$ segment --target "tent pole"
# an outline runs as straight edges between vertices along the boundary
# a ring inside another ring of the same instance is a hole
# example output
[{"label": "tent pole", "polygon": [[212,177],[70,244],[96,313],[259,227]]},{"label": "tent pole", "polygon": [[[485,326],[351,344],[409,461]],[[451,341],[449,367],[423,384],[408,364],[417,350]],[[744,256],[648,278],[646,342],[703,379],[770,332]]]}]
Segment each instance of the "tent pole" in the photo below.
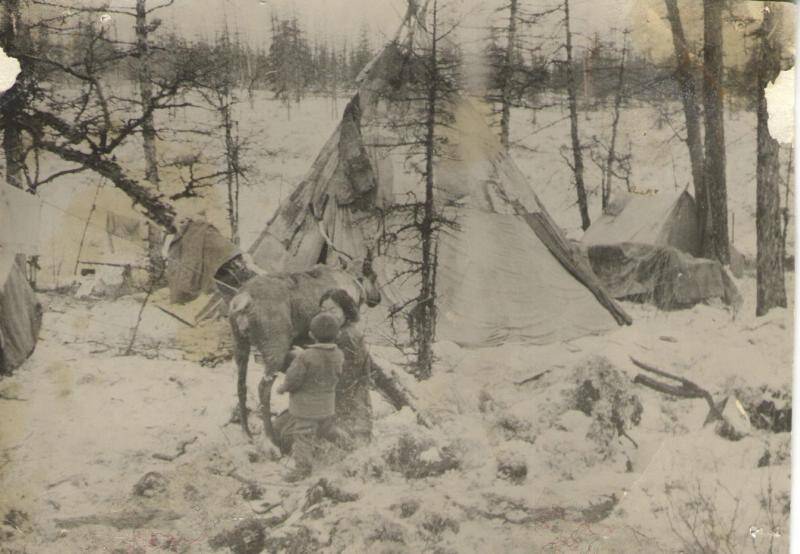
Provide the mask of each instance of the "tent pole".
[{"label": "tent pole", "polygon": [[79,246],[78,254],[77,255],[74,270],[74,275],[77,275],[80,262],[81,255],[91,218],[96,208],[96,202],[103,182],[102,178],[98,183],[95,193],[92,205],[86,220]]}]

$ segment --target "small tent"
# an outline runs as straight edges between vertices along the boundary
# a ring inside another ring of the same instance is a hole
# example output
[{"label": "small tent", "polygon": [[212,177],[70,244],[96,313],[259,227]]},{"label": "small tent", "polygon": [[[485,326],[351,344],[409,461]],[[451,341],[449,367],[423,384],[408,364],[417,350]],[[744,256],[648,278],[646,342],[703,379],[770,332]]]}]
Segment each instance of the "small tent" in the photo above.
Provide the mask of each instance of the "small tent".
[{"label": "small tent", "polygon": [[[631,243],[656,247],[670,247],[694,257],[699,258],[702,254],[701,242],[697,227],[697,210],[695,201],[688,190],[679,193],[667,192],[659,192],[655,194],[619,193],[613,198],[604,214],[593,222],[581,238],[581,245],[585,248]],[[738,278],[743,275],[745,262],[743,255],[730,244],[730,270]]]},{"label": "small tent", "polygon": [[[680,193],[634,194],[618,194],[609,205],[605,213],[586,230],[581,242],[592,269],[610,293],[617,299],[629,299],[653,303],[662,309],[677,309],[690,307],[698,303],[716,298],[728,305],[738,306],[742,301],[734,282],[719,262],[701,258],[700,237],[697,228],[697,213],[694,199],[686,190]],[[741,255],[732,248],[731,253],[733,274],[739,275],[742,267]]]},{"label": "small tent", "polygon": [[624,193],[615,195],[604,214],[593,222],[584,234],[581,241],[584,246],[607,245],[626,243],[633,243],[660,246],[670,246],[694,256],[700,256],[700,239],[697,229],[697,214],[695,202],[687,190],[680,193],[660,192],[656,194],[646,194]]},{"label": "small tent", "polygon": [[189,220],[183,224],[176,235],[172,237],[167,247],[166,278],[170,293],[170,302],[180,304],[190,302],[205,294],[215,292],[214,275],[221,266],[239,254],[239,250],[231,241],[227,239],[211,224],[201,221]]},{"label": "small tent", "polygon": [[742,299],[732,278],[719,262],[691,256],[677,248],[633,243],[621,243],[612,245],[600,245],[589,247],[588,254],[591,266],[606,288],[616,298],[652,303],[662,310],[671,310],[689,308],[701,302],[717,299],[730,306],[737,308],[741,305]]},{"label": "small tent", "polygon": [[28,282],[25,267],[25,255],[15,255],[0,245],[0,317],[0,375],[7,375],[22,364],[34,351],[42,321],[42,308]]},{"label": "small tent", "polygon": [[[565,238],[475,106],[464,95],[450,98],[448,123],[440,129],[449,152],[436,160],[436,195],[440,205],[452,206],[459,228],[442,231],[438,246],[437,289],[438,304],[437,337],[471,347],[511,342],[550,343],[605,331],[632,321],[604,289],[583,260],[574,254]],[[321,262],[330,262],[329,249],[319,225],[337,249],[359,258],[381,236],[395,231],[399,224],[386,214],[415,194],[419,199],[419,175],[396,130],[410,120],[409,102],[392,103],[387,92],[401,86],[403,72],[414,59],[415,42],[424,40],[425,32],[418,16],[410,12],[396,38],[363,70],[358,90],[346,108],[341,122],[321,151],[306,177],[286,200],[249,251],[255,262],[270,271],[301,270]],[[416,244],[396,245],[381,252],[375,262],[386,299],[399,306],[419,292],[392,280],[392,268],[397,259],[410,259],[420,255]]]}]

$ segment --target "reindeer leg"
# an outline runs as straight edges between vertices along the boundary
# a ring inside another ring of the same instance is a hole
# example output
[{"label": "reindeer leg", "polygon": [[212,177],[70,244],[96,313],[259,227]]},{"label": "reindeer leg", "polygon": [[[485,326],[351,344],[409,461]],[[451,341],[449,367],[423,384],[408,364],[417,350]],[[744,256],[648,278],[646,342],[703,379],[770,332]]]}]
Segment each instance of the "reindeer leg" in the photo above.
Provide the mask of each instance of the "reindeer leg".
[{"label": "reindeer leg", "polygon": [[280,438],[275,435],[271,417],[271,393],[273,384],[289,352],[291,344],[289,338],[272,335],[269,340],[261,343],[258,347],[264,362],[264,376],[259,385],[260,412],[265,436],[271,440],[275,446],[280,446]]},{"label": "reindeer leg", "polygon": [[277,376],[276,373],[272,372],[261,379],[258,389],[260,404],[260,412],[265,436],[269,438],[275,446],[280,447],[280,442],[279,437],[277,437],[272,424],[271,413],[271,395],[272,387]]},{"label": "reindeer leg", "polygon": [[247,398],[247,374],[251,347],[249,338],[243,333],[240,332],[232,321],[233,336],[234,340],[234,356],[237,367],[237,385],[238,403],[240,415],[240,420],[243,430],[248,437],[252,440],[252,435],[249,428],[248,421],[248,413],[246,404]]}]

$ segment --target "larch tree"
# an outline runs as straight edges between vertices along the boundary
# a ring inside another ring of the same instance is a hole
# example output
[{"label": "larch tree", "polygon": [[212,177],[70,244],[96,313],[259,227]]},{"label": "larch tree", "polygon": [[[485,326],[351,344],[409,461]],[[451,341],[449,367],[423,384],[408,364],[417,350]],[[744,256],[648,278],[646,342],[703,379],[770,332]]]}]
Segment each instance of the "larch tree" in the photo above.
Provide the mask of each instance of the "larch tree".
[{"label": "larch tree", "polygon": [[389,106],[390,113],[388,127],[397,138],[395,147],[405,151],[408,166],[419,175],[422,194],[410,190],[407,202],[395,204],[382,215],[396,223],[389,234],[389,242],[414,252],[420,252],[418,257],[399,256],[405,268],[392,278],[413,279],[417,293],[405,303],[392,309],[392,315],[407,313],[417,378],[424,379],[430,378],[434,361],[433,346],[436,335],[437,307],[437,276],[439,235],[443,229],[458,227],[454,217],[449,216],[448,211],[452,206],[440,193],[438,167],[441,160],[452,156],[452,146],[444,133],[454,119],[453,104],[461,88],[461,54],[448,38],[459,27],[446,16],[448,8],[442,0],[430,0],[428,12],[411,16],[417,23],[408,42],[397,41],[392,46],[402,60],[396,63],[402,70],[388,82],[381,93]]},{"label": "larch tree", "polygon": [[507,6],[508,12],[508,23],[505,50],[503,53],[503,61],[500,74],[501,80],[501,122],[500,120],[501,133],[500,137],[503,147],[508,150],[510,143],[510,126],[513,86],[515,56],[517,49],[517,32],[519,8],[519,0],[511,0]]},{"label": "larch tree", "polygon": [[761,27],[756,31],[757,43],[752,59],[757,81],[755,88],[757,112],[757,168],[756,173],[757,191],[756,195],[757,257],[757,292],[756,315],[763,316],[772,308],[787,306],[784,270],[784,235],[781,202],[780,146],[777,140],[771,136],[769,126],[769,114],[765,90],[781,71],[781,49],[775,35],[776,19],[771,8],[764,7]]},{"label": "larch tree", "polygon": [[563,6],[564,14],[565,46],[566,57],[568,106],[569,111],[572,160],[570,167],[573,173],[579,211],[581,219],[581,226],[584,231],[591,225],[591,221],[588,208],[588,200],[584,178],[584,168],[583,153],[579,133],[577,98],[577,83],[573,69],[573,36],[570,17],[570,0],[564,0]]},{"label": "larch tree", "polygon": [[707,232],[703,238],[703,253],[706,258],[716,259],[726,265],[730,263],[727,196],[726,163],[723,86],[724,81],[723,46],[724,48],[722,22],[725,0],[703,0],[704,45],[703,52],[703,89],[705,132],[704,186],[708,196],[708,213],[710,221]]},{"label": "larch tree", "polygon": [[535,111],[544,107],[539,105],[536,97],[547,85],[548,75],[547,66],[552,62],[543,53],[552,43],[552,36],[543,37],[537,34],[537,27],[548,27],[547,16],[563,11],[561,4],[530,9],[523,0],[508,0],[495,10],[498,21],[489,27],[489,36],[484,55],[488,70],[485,98],[493,107],[494,114],[498,118],[500,143],[508,150],[511,145],[512,108],[522,108],[532,110],[535,118]]},{"label": "larch tree", "polygon": [[696,73],[697,64],[688,43],[679,11],[677,0],[665,0],[668,21],[670,26],[676,62],[675,75],[679,88],[686,127],[686,142],[689,153],[695,201],[697,206],[697,225],[701,242],[706,235],[709,221],[708,212],[708,196],[705,184],[705,158],[702,133],[703,117],[700,103]]},{"label": "larch tree", "polygon": [[[21,113],[25,102],[25,81],[31,76],[27,68],[23,67],[17,82],[8,90],[4,93],[0,105],[0,121],[3,131],[3,151],[5,159],[5,180],[8,185],[18,188],[24,188],[24,178],[23,173],[24,157],[23,133],[16,116]],[[19,51],[23,46],[22,42],[26,40],[26,27],[21,15],[20,4],[21,0],[7,0],[0,21],[0,45],[8,56],[20,58]]]}]

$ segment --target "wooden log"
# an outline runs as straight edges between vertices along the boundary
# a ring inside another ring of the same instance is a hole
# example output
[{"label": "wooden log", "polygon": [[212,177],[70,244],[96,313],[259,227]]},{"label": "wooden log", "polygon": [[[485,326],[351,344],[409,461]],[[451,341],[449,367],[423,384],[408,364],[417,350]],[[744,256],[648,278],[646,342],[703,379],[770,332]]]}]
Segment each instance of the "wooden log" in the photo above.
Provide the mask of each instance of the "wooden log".
[{"label": "wooden log", "polygon": [[112,527],[116,529],[139,529],[151,525],[155,522],[168,522],[180,519],[182,515],[170,510],[152,509],[147,509],[140,511],[131,510],[119,512],[96,514],[74,517],[62,518],[54,520],[55,525],[63,529],[69,529],[89,525],[98,525]]},{"label": "wooden log", "polygon": [[397,411],[406,406],[414,412],[420,425],[430,429],[432,425],[429,420],[422,412],[416,404],[414,395],[394,377],[392,370],[387,370],[376,363],[373,357],[371,364],[373,383],[376,389],[383,394]]},{"label": "wooden log", "polygon": [[155,305],[156,308],[187,326],[193,328],[196,326],[174,313],[159,305]]},{"label": "wooden log", "polygon": [[630,357],[631,361],[640,368],[665,378],[679,382],[682,385],[679,387],[662,383],[644,375],[638,375],[634,380],[635,383],[642,384],[663,393],[685,398],[704,398],[709,406],[710,413],[714,419],[724,420],[720,409],[714,401],[710,392],[685,378],[672,374]]},{"label": "wooden log", "polygon": [[160,453],[156,453],[152,455],[153,458],[165,461],[173,461],[179,457],[185,454],[188,446],[192,444],[196,441],[198,437],[196,436],[191,439],[182,441],[181,441],[178,446],[176,453],[173,455],[169,455]]},{"label": "wooden log", "polygon": [[656,391],[682,398],[695,399],[703,398],[703,396],[694,391],[687,389],[682,386],[669,385],[661,382],[642,374],[638,374],[634,380],[634,383],[643,385]]}]

